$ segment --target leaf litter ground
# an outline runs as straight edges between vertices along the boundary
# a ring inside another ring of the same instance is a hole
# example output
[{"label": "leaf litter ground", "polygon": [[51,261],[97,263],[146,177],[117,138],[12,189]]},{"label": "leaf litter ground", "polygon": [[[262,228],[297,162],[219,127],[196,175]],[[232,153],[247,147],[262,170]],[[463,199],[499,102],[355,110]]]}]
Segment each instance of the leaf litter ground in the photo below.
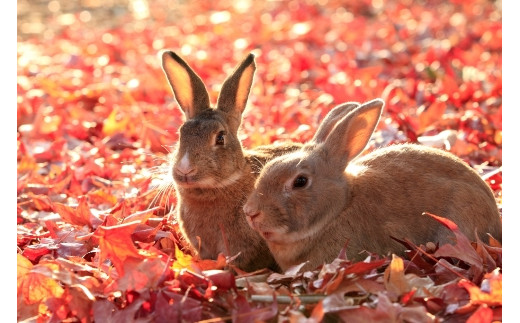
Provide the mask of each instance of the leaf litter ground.
[{"label": "leaf litter ground", "polygon": [[320,322],[325,320],[415,322],[490,322],[502,318],[502,247],[496,240],[472,242],[458,231],[457,225],[438,218],[454,232],[452,245],[414,245],[403,237],[402,243],[410,250],[405,258],[369,254],[363,262],[352,263],[341,254],[331,263],[303,273],[298,266],[283,274],[262,270],[254,273],[232,272],[223,255],[216,260],[198,259],[185,252],[171,211],[177,203],[168,180],[167,154],[176,141],[182,117],[159,66],[157,51],[166,48],[177,50],[203,78],[214,101],[225,75],[251,50],[256,54],[258,69],[242,128],[243,146],[250,147],[287,139],[303,142],[311,138],[321,118],[337,103],[383,97],[387,108],[369,148],[401,142],[417,142],[450,150],[474,167],[491,186],[501,208],[502,123],[501,4],[487,1],[377,1],[197,2],[137,1],[114,1],[110,7],[92,0],[79,9],[67,2],[19,2],[18,39],[17,171],[17,286],[18,320],[45,322],[64,321],[100,322],[135,321],[221,321],[251,322],[257,320]]}]

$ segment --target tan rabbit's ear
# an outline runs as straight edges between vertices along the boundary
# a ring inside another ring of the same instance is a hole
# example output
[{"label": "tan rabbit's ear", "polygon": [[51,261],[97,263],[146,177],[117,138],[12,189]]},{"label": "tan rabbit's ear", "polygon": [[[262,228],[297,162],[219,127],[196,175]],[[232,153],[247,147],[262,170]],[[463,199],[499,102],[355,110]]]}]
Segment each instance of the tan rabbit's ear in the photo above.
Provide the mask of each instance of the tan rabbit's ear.
[{"label": "tan rabbit's ear", "polygon": [[323,147],[326,151],[331,161],[339,163],[338,167],[345,167],[347,163],[361,153],[367,144],[380,118],[384,105],[384,101],[380,99],[375,99],[361,105],[350,112],[349,114],[338,121],[324,142]]},{"label": "tan rabbit's ear", "polygon": [[328,136],[330,132],[339,120],[346,115],[355,108],[360,106],[360,103],[356,102],[346,102],[335,107],[326,114],[325,118],[321,122],[313,138],[312,137],[312,142],[316,143],[320,143],[324,141]]},{"label": "tan rabbit's ear", "polygon": [[173,91],[175,98],[188,119],[195,117],[199,112],[210,107],[209,102],[209,95],[201,79],[191,68],[188,64],[175,53],[171,51],[163,51],[161,55],[162,57],[162,67],[165,73],[169,83]]},{"label": "tan rabbit's ear", "polygon": [[240,118],[241,113],[244,111],[250,91],[256,67],[254,59],[254,56],[251,52],[235,69],[233,73],[226,79],[222,86],[217,103],[217,109],[227,113],[235,114],[235,117]]}]

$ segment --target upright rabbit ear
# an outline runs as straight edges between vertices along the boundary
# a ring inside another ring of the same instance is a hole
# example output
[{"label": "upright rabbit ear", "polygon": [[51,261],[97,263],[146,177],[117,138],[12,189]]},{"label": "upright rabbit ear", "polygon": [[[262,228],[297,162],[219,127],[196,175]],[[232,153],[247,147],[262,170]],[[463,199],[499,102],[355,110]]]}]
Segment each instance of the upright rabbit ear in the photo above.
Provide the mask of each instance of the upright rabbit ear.
[{"label": "upright rabbit ear", "polygon": [[254,59],[254,56],[251,52],[235,69],[233,73],[227,78],[223,84],[217,103],[217,108],[224,112],[233,114],[240,122],[240,117],[246,106],[256,67]]},{"label": "upright rabbit ear", "polygon": [[361,153],[367,144],[380,118],[384,105],[384,101],[380,99],[375,99],[365,103],[354,109],[347,115],[337,122],[324,142],[323,147],[326,151],[331,161],[338,163],[338,167],[346,167],[347,163]]},{"label": "upright rabbit ear", "polygon": [[162,66],[177,101],[188,119],[195,117],[199,112],[210,107],[208,92],[199,76],[192,70],[190,66],[175,53],[171,51],[165,51],[161,53],[162,59]]},{"label": "upright rabbit ear", "polygon": [[321,122],[314,136],[311,141],[315,143],[320,143],[325,141],[331,131],[339,120],[346,115],[355,108],[359,107],[361,103],[353,102],[347,102],[337,106],[328,112],[324,119]]}]

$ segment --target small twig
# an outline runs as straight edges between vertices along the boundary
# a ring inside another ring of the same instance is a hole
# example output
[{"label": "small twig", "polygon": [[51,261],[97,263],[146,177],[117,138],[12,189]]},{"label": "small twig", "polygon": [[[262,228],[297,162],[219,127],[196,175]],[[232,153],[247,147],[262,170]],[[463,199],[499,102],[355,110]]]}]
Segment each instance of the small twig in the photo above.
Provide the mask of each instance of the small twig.
[{"label": "small twig", "polygon": [[[302,304],[313,304],[317,303],[327,297],[326,295],[307,295],[289,296],[281,295],[276,297],[276,302],[279,304],[289,304],[293,302],[294,298],[298,298]],[[271,303],[275,301],[274,297],[271,295],[251,295],[250,299],[252,302],[256,302]]]}]

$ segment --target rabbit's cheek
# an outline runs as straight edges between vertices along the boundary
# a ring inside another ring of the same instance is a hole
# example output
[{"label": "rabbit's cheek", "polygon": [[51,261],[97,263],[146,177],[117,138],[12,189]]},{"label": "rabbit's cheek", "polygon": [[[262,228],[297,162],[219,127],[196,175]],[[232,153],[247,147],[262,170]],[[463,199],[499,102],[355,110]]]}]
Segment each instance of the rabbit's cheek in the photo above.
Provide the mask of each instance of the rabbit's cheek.
[{"label": "rabbit's cheek", "polygon": [[272,228],[262,228],[262,229],[258,231],[263,238],[268,242],[273,243],[285,243],[286,241],[286,231],[282,228],[278,229]]}]

